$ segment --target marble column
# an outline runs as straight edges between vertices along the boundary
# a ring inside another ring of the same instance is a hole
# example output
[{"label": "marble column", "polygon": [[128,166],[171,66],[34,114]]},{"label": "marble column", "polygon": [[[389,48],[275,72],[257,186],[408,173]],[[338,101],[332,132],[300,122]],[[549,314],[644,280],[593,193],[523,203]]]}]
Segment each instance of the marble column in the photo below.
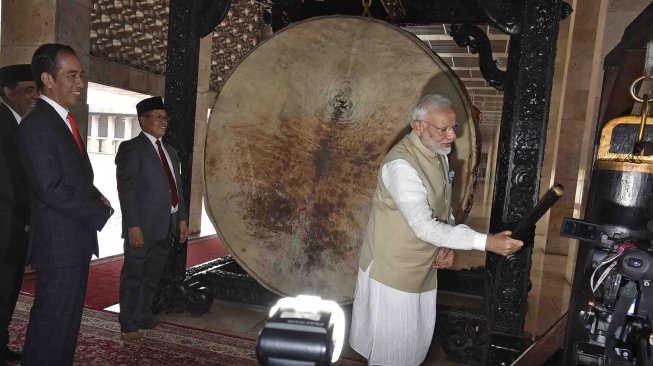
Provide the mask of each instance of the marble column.
[{"label": "marble column", "polygon": [[[34,52],[42,43],[61,43],[69,45],[75,49],[85,69],[88,70],[90,46],[90,24],[91,0],[0,0],[2,4],[0,27],[0,66],[18,63],[30,63]],[[88,106],[86,102],[86,93],[84,93],[81,102],[71,110],[78,121],[88,121]],[[78,123],[80,134],[84,139],[87,135],[88,123]]]},{"label": "marble column", "polygon": [[115,130],[116,116],[107,116],[107,136],[103,144],[102,152],[112,154],[116,154],[115,141]]},{"label": "marble column", "polygon": [[591,160],[587,158],[593,153],[594,132],[592,127],[594,112],[598,106],[595,95],[601,84],[600,76],[602,61],[600,54],[595,50],[600,50],[605,27],[606,11],[609,0],[577,0],[573,20],[573,24],[569,34],[568,57],[565,67],[564,91],[561,96],[560,111],[558,118],[558,138],[556,142],[553,158],[555,162],[550,179],[565,186],[565,194],[550,211],[546,249],[547,253],[567,254],[573,245],[573,240],[559,236],[561,222],[564,217],[579,217],[578,207],[582,204],[585,194],[582,183],[585,173],[591,166]]},{"label": "marble column", "polygon": [[87,152],[100,152],[100,146],[98,138],[99,121],[100,117],[97,115],[92,114],[90,117],[91,119],[91,123],[89,127],[89,132],[87,142]]},{"label": "marble column", "polygon": [[124,119],[124,129],[123,140],[128,140],[132,138],[132,129],[133,117],[129,116],[125,116]]}]

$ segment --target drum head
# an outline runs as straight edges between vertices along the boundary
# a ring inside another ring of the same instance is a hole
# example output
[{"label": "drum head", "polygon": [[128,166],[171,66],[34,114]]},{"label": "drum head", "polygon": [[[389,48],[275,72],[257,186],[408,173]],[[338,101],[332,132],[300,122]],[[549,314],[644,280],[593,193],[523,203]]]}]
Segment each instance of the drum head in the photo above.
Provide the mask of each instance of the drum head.
[{"label": "drum head", "polygon": [[281,295],[313,294],[342,303],[352,302],[354,292],[359,249],[369,215],[380,163],[393,144],[408,132],[409,112],[422,95],[438,92],[452,100],[461,126],[450,161],[456,173],[455,212],[461,219],[471,197],[478,158],[477,136],[468,98],[461,83],[443,61],[418,39],[409,33],[386,23],[368,18],[338,16],[315,18],[288,26],[260,44],[246,56],[232,72],[213,107],[208,126],[205,155],[205,190],[209,216],[236,260],[265,287]]}]

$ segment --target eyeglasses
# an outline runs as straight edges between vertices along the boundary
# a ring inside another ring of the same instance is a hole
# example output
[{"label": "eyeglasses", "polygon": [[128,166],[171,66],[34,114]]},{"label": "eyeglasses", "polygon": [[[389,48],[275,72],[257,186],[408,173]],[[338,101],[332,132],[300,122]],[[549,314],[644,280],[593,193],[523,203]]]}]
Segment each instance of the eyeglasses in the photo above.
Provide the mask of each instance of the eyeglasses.
[{"label": "eyeglasses", "polygon": [[425,123],[435,128],[436,132],[437,133],[442,136],[446,135],[447,133],[451,131],[451,132],[456,133],[457,130],[459,126],[457,122],[454,125],[442,128],[435,125],[424,120],[417,120],[417,121]]},{"label": "eyeglasses", "polygon": [[167,121],[168,119],[168,117],[164,115],[143,115],[143,117],[148,118],[153,118],[162,121]]}]

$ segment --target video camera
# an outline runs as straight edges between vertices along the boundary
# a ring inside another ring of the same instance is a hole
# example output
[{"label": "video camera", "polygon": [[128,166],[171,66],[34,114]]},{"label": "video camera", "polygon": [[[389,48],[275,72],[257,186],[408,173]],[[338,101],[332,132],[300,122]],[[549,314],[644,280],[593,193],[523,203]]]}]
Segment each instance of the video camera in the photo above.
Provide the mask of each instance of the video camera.
[{"label": "video camera", "polygon": [[[653,246],[650,240],[617,233],[608,234],[601,225],[575,219],[565,218],[562,223],[561,236],[579,239],[585,250],[580,250],[574,281],[574,290],[570,307],[565,345],[571,364],[578,365],[653,365],[653,336],[651,335],[653,315]],[[588,258],[580,257],[585,254]]]}]

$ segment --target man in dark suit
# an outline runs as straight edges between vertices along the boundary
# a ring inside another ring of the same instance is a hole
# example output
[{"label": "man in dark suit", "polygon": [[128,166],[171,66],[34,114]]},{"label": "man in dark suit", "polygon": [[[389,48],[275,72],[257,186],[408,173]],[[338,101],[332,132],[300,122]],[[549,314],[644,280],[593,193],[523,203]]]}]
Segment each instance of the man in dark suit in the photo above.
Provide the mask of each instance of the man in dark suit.
[{"label": "man in dark suit", "polygon": [[154,297],[156,293],[171,245],[171,237],[185,243],[188,235],[188,213],[181,186],[180,163],[176,151],[169,145],[160,141],[166,132],[168,122],[165,107],[160,97],[152,97],[139,102],[136,107],[139,121],[142,131],[137,137],[121,143],[115,159],[116,164],[117,185],[122,216],[124,245],[124,261],[121,273],[120,292],[120,311],[119,320],[121,325],[122,337],[125,341],[137,341],[141,336],[138,329],[153,329],[158,322],[152,311]]},{"label": "man in dark suit", "polygon": [[19,122],[35,104],[39,94],[34,81],[29,63],[0,67],[0,96],[3,100],[0,104],[0,155],[3,161],[0,165],[0,365],[4,365],[8,361],[20,361],[21,353],[12,351],[8,347],[8,325],[13,315],[21,284],[25,267],[25,260],[28,247],[29,213],[30,200],[28,186],[18,152],[16,137]]},{"label": "man in dark suit", "polygon": [[33,56],[31,67],[41,95],[34,108],[22,121],[18,129],[18,144],[27,177],[35,199],[32,205],[30,245],[27,261],[36,272],[36,291],[27,331],[22,365],[72,365],[81,319],[91,257],[98,254],[97,231],[101,230],[113,212],[108,201],[93,184],[94,174],[74,118],[68,110],[79,102],[85,85],[84,74],[79,58],[71,47],[59,44],[44,44],[37,49]]}]

